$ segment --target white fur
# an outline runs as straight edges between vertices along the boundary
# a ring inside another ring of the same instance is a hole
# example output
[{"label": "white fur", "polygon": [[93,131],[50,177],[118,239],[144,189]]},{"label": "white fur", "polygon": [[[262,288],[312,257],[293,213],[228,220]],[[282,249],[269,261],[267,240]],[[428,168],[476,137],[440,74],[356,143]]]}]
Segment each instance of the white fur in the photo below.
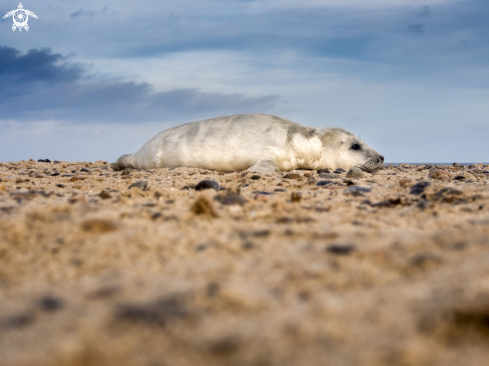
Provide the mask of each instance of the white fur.
[{"label": "white fur", "polygon": [[[234,171],[247,170],[261,172],[284,171],[303,168],[307,169],[338,168],[349,169],[353,166],[363,166],[366,162],[376,158],[380,155],[346,130],[328,128],[324,129],[310,128],[279,117],[262,114],[242,114],[220,117],[186,124],[165,130],[146,143],[140,150],[133,154],[124,155],[112,166],[117,170],[125,168],[147,169],[177,167],[193,167],[221,171]],[[362,146],[362,151],[354,151],[349,148],[354,141]]]}]

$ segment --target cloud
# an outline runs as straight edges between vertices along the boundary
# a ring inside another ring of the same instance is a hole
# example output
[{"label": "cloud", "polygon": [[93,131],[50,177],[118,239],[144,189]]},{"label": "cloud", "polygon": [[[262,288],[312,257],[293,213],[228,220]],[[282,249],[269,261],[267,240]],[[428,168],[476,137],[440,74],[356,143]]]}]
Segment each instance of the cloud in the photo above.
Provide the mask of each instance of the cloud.
[{"label": "cloud", "polygon": [[424,6],[421,10],[417,15],[417,16],[422,18],[426,18],[431,16],[431,10],[430,6]]},{"label": "cloud", "polygon": [[408,30],[411,32],[418,34],[422,34],[424,30],[424,25],[422,24],[412,24],[408,26]]},{"label": "cloud", "polygon": [[85,11],[87,10],[81,9],[77,11],[70,14],[70,18],[77,18],[82,16],[86,16],[93,17],[95,14],[95,12]]},{"label": "cloud", "polygon": [[96,80],[88,74],[85,65],[66,63],[67,58],[59,54],[53,54],[51,49],[31,50],[22,56],[18,50],[7,47],[0,47],[0,115],[3,120],[11,119],[22,121],[62,120],[86,122],[112,122],[133,123],[151,121],[163,121],[205,117],[211,115],[266,111],[275,105],[280,97],[276,95],[250,96],[240,93],[223,93],[203,91],[197,88],[182,88],[165,91],[155,91],[153,86],[148,83],[132,81]]}]

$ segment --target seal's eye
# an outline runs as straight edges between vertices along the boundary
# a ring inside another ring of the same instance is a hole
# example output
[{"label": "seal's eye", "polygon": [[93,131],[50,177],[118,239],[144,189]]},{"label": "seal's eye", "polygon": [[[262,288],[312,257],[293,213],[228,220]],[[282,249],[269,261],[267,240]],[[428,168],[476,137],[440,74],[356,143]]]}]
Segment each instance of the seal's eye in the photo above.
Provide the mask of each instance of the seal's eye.
[{"label": "seal's eye", "polygon": [[353,144],[351,147],[352,150],[361,150],[361,146],[358,144]]}]

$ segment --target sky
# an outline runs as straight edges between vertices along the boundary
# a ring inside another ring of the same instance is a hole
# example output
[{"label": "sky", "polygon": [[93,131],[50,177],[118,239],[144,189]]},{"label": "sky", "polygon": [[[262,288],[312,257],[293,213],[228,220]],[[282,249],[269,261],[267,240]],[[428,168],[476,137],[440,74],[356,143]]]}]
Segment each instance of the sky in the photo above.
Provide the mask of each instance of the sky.
[{"label": "sky", "polygon": [[[29,30],[12,31],[13,17],[0,19],[0,161],[43,159],[75,161],[114,161],[123,154],[134,152],[157,133],[178,124],[237,113],[266,113],[286,118],[308,126],[346,128],[385,156],[386,162],[489,162],[489,0],[199,0],[159,1],[25,0],[22,7],[38,16],[28,18]],[[0,17],[18,8],[18,1],[0,0]]]}]

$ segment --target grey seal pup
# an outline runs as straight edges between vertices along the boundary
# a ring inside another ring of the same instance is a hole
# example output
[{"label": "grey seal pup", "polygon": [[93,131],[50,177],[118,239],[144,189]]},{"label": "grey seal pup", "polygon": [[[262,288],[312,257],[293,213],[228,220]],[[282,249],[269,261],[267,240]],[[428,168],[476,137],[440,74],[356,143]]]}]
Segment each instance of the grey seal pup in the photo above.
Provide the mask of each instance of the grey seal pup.
[{"label": "grey seal pup", "polygon": [[138,151],[132,154],[123,155],[111,166],[116,170],[131,168],[143,170],[176,167],[190,167],[220,171],[238,171],[247,170],[253,172],[264,173],[302,169],[342,168],[347,170],[355,166],[367,172],[376,172],[383,166],[384,157],[352,134],[340,128],[322,128],[308,127],[280,117],[264,114],[254,113],[225,116],[185,124],[168,129],[160,133],[150,140]]}]

